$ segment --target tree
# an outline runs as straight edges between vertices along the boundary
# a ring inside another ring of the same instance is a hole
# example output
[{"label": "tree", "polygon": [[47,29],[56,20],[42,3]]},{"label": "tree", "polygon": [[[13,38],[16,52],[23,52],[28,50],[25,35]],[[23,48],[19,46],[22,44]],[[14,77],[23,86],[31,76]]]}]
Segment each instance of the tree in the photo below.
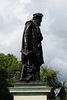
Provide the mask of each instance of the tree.
[{"label": "tree", "polygon": [[52,68],[49,68],[46,66],[47,67],[43,66],[45,67],[41,66],[41,70],[40,77],[41,75],[41,80],[44,80],[48,86],[52,86],[54,89],[59,87],[60,85],[60,83],[57,77],[58,71],[53,70]]},{"label": "tree", "polygon": [[13,86],[16,81],[18,80],[19,76],[19,70],[21,66],[21,62],[19,61],[17,61],[17,59],[13,54],[9,54],[5,55],[2,53],[0,53],[0,100],[13,100],[13,97],[12,96],[7,88],[9,86]]},{"label": "tree", "polygon": [[8,84],[8,86],[13,86],[16,81],[19,77],[19,70],[21,66],[21,62],[19,61],[17,61],[17,59],[13,54],[9,54],[5,55],[2,53],[0,55],[0,68],[4,69],[4,71],[5,71],[7,75],[6,80]]},{"label": "tree", "polygon": [[66,89],[67,89],[66,85],[67,85],[66,81],[62,81],[64,82],[61,84],[60,92],[58,94],[58,98],[59,96],[60,100],[64,100],[65,99],[66,100]]},{"label": "tree", "polygon": [[55,94],[54,90],[59,87],[60,87],[61,83],[59,81],[57,77],[58,71],[55,71],[51,68],[49,68],[46,66],[47,67],[43,66],[45,67],[41,66],[41,74],[40,72],[41,80],[42,80],[46,82],[46,85],[53,87],[52,88],[51,92],[48,97],[49,97],[49,100],[55,100]]},{"label": "tree", "polygon": [[8,89],[7,90],[7,86],[8,84],[6,80],[7,76],[7,75],[4,69],[0,68],[0,100],[13,100],[13,98]]}]

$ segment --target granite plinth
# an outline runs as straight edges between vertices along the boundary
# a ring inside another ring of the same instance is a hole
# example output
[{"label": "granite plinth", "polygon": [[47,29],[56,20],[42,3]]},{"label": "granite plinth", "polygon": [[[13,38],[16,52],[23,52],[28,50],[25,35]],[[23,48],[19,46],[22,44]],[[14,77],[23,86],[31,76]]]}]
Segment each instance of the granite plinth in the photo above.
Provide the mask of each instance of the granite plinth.
[{"label": "granite plinth", "polygon": [[51,87],[48,87],[46,86],[44,81],[37,81],[35,82],[33,81],[28,83],[26,82],[17,82],[14,87],[10,87],[9,89],[12,95],[14,96],[14,100],[47,100],[47,96],[50,91],[51,93]]},{"label": "granite plinth", "polygon": [[15,86],[46,86],[46,82],[44,81],[39,81],[41,80],[37,81],[31,81],[28,83],[24,81],[20,81],[14,84],[16,85],[13,86],[17,87]]},{"label": "granite plinth", "polygon": [[47,96],[45,95],[28,95],[24,96],[14,96],[14,100],[47,100]]}]

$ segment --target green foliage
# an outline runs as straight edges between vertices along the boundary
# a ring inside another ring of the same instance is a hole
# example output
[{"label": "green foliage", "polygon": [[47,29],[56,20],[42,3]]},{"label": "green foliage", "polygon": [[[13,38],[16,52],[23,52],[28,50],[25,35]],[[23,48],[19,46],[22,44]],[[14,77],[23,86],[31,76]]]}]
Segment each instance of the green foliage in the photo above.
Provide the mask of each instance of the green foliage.
[{"label": "green foliage", "polygon": [[58,72],[53,70],[52,68],[47,68],[47,65],[46,67],[42,67],[41,65],[41,70],[40,77],[41,75],[41,80],[44,80],[48,86],[53,86],[51,87],[56,88],[60,86],[60,83],[57,77]]},{"label": "green foliage", "polygon": [[66,100],[66,91],[67,87],[66,84],[67,86],[67,81],[63,81],[63,83],[61,85],[60,92],[58,94],[58,98],[59,96],[60,100],[64,100],[65,99]]},{"label": "green foliage", "polygon": [[7,75],[4,69],[0,68],[0,87],[5,86],[7,86],[7,80],[6,82]]},{"label": "green foliage", "polygon": [[53,87],[52,88],[51,92],[48,96],[49,100],[55,100],[56,97],[55,94],[54,90],[59,87],[61,86],[61,84],[58,79],[57,76],[59,72],[52,69],[53,68],[49,68],[46,66],[42,67],[44,66],[41,66],[41,74],[40,72],[41,80],[42,80],[46,82],[46,85]]},{"label": "green foliage", "polygon": [[[21,62],[17,61],[17,59],[13,54],[9,54],[5,55],[2,53],[0,55],[0,68],[3,69],[6,74],[6,79],[5,76],[2,78],[5,78],[7,83],[8,83],[8,86],[13,86],[16,81],[18,80],[19,76],[19,69],[21,65]],[[0,74],[0,76],[1,76],[1,75]]]},{"label": "green foliage", "polygon": [[16,81],[18,80],[19,76],[19,69],[21,66],[21,62],[17,61],[17,59],[13,54],[9,54],[5,55],[2,53],[0,53],[0,100],[13,100],[13,98],[11,94],[10,94],[8,89],[6,88],[9,86],[13,86]]},{"label": "green foliage", "polygon": [[8,87],[0,87],[0,100],[13,100],[13,96],[10,94],[8,89],[6,88]]},{"label": "green foliage", "polygon": [[7,88],[8,84],[6,80],[7,76],[7,74],[4,69],[3,70],[0,66],[0,100],[13,100],[13,98],[11,94],[10,94],[8,89]]}]

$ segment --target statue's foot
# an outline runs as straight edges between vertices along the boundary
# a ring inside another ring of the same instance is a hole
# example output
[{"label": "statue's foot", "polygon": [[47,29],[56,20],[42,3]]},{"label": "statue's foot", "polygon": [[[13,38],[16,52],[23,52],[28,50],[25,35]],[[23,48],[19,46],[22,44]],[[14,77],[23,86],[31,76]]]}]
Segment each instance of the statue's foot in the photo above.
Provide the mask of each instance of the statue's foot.
[{"label": "statue's foot", "polygon": [[30,75],[26,77],[25,80],[27,82],[31,81],[32,77],[32,75]]}]

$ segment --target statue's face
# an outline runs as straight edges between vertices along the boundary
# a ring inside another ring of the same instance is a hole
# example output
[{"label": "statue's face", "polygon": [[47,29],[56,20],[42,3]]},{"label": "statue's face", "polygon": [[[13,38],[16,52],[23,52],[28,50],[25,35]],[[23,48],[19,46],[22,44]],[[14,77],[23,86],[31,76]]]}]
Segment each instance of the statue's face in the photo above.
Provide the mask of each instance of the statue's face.
[{"label": "statue's face", "polygon": [[36,18],[36,24],[37,22],[38,26],[41,26],[42,18],[38,18],[37,20]]}]

